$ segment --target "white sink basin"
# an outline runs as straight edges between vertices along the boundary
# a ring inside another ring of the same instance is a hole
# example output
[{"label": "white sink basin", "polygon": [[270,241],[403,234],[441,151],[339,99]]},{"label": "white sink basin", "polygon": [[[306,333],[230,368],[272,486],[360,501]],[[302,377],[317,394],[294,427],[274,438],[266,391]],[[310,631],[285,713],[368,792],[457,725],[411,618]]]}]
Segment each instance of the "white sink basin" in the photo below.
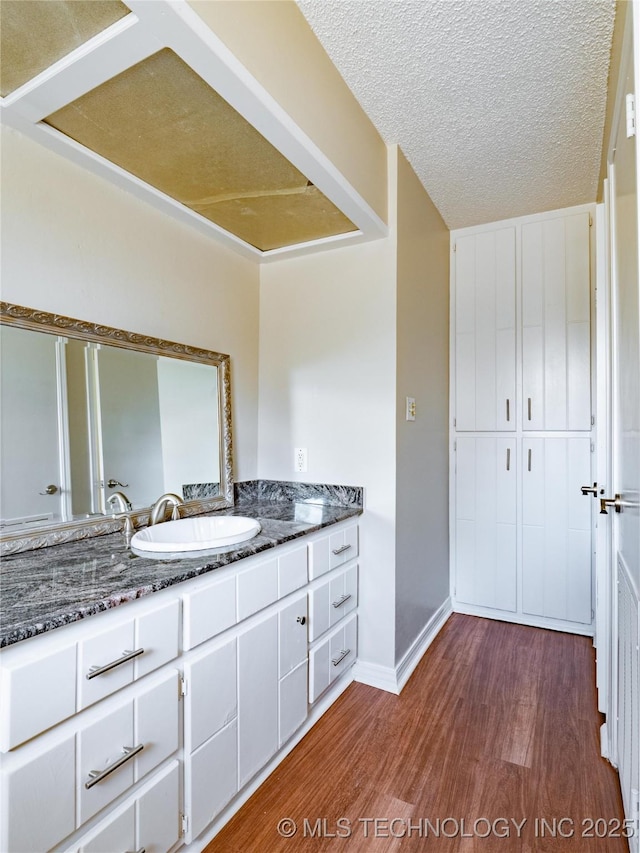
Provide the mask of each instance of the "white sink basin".
[{"label": "white sink basin", "polygon": [[132,548],[139,552],[164,554],[169,552],[174,553],[198,551],[215,549],[241,543],[255,536],[261,530],[260,525],[255,519],[241,516],[209,516],[180,519],[161,523],[143,529],[134,534],[131,541]]}]

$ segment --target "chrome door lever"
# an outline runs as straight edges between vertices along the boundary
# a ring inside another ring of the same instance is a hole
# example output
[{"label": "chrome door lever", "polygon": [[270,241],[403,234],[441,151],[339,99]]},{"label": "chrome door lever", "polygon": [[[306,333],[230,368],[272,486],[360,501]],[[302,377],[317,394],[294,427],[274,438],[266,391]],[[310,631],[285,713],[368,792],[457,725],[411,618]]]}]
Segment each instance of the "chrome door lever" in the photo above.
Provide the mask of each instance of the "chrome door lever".
[{"label": "chrome door lever", "polygon": [[595,481],[592,486],[594,487],[584,486],[581,487],[581,492],[584,497],[590,494],[594,497],[598,496],[597,495],[597,484]]},{"label": "chrome door lever", "polygon": [[601,498],[600,501],[600,514],[608,514],[607,507],[613,506],[616,513],[621,513],[623,507],[634,508],[638,508],[640,505],[638,502],[622,500],[621,494],[616,494],[613,499]]}]

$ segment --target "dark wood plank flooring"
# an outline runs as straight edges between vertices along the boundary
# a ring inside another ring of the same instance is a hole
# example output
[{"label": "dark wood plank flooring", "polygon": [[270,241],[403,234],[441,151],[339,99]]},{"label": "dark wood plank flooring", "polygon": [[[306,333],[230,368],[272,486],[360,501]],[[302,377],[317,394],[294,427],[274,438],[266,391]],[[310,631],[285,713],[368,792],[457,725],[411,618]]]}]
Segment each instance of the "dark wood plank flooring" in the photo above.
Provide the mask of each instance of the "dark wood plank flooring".
[{"label": "dark wood plank flooring", "polygon": [[[301,851],[433,851],[437,853],[547,853],[622,853],[629,849],[616,824],[624,818],[616,771],[599,756],[599,727],[602,721],[596,706],[594,650],[588,638],[456,614],[451,617],[398,697],[360,684],[353,684],[210,844],[205,853],[297,853]],[[285,818],[296,822],[297,831],[289,839],[278,833],[278,823]]]}]

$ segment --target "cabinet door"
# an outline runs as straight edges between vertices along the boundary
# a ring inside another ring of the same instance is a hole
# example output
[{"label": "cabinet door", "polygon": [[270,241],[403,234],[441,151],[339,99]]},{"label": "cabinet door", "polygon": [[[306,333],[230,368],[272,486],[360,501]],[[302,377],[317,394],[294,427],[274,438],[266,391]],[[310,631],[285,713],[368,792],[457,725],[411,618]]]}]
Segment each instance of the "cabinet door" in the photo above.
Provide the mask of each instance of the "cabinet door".
[{"label": "cabinet door", "polygon": [[308,665],[305,657],[304,662],[280,680],[279,687],[279,743],[281,747],[289,738],[305,721],[308,713]]},{"label": "cabinet door", "polygon": [[279,677],[282,678],[306,660],[307,656],[307,596],[305,592],[296,596],[293,602],[280,610],[278,614],[279,640]]},{"label": "cabinet door", "polygon": [[238,761],[237,722],[235,720],[211,738],[186,759],[185,788],[185,799],[187,812],[189,816],[188,842],[197,837],[226,805],[238,791]]},{"label": "cabinet door", "polygon": [[247,782],[263,767],[276,751],[278,746],[278,613],[263,619],[238,637],[238,716],[239,750],[239,783],[241,787]]},{"label": "cabinet door", "polygon": [[524,430],[589,430],[591,426],[590,333],[590,272],[589,213],[582,213],[527,224],[522,227],[523,418]]},{"label": "cabinet door", "polygon": [[516,363],[515,324],[515,229],[513,227],[458,238],[456,242],[455,277],[455,337],[456,427],[458,431],[515,430],[515,385]]},{"label": "cabinet door", "polygon": [[21,765],[0,775],[0,797],[3,819],[0,823],[0,850],[15,853],[27,853],[49,850],[75,829],[75,798],[74,794],[75,754],[74,739],[72,737]]},{"label": "cabinet door", "polygon": [[581,495],[580,485],[590,482],[590,438],[531,438],[523,440],[523,528],[522,537],[523,559],[523,611],[530,614],[587,624],[591,623],[591,503]]},{"label": "cabinet door", "polygon": [[507,438],[458,436],[456,455],[456,593],[456,599],[463,603],[509,611],[516,611],[516,582],[517,562],[516,529],[516,440]]},{"label": "cabinet door", "polygon": [[185,735],[185,751],[190,754],[217,732],[237,717],[237,667],[236,638],[208,651],[195,660],[185,664],[184,671],[187,684],[184,721]]}]

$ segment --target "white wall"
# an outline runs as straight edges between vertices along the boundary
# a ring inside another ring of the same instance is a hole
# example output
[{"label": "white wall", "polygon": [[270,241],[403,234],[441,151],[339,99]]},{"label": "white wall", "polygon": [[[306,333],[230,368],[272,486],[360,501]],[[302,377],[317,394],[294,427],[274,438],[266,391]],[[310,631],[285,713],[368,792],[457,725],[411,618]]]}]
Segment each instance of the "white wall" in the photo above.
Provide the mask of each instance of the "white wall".
[{"label": "white wall", "polygon": [[233,398],[235,474],[238,480],[256,477],[257,437],[259,267],[155,210],[126,193],[48,151],[12,129],[2,129],[2,224],[2,300],[231,354]]},{"label": "white wall", "polygon": [[[396,663],[400,661],[435,612],[449,596],[448,437],[449,405],[449,231],[403,154],[397,148],[393,151],[398,173],[397,216],[397,311],[396,582]],[[408,423],[405,414],[407,395],[416,398],[416,420]]]},{"label": "white wall", "polygon": [[[395,426],[395,254],[391,238],[368,244],[324,252],[314,257],[285,260],[264,266],[261,275],[260,351],[259,477],[266,478],[364,485],[366,510],[362,520],[361,620],[359,657],[364,661],[387,667],[394,666]],[[294,447],[308,448],[308,473],[294,474],[293,465]]]}]

